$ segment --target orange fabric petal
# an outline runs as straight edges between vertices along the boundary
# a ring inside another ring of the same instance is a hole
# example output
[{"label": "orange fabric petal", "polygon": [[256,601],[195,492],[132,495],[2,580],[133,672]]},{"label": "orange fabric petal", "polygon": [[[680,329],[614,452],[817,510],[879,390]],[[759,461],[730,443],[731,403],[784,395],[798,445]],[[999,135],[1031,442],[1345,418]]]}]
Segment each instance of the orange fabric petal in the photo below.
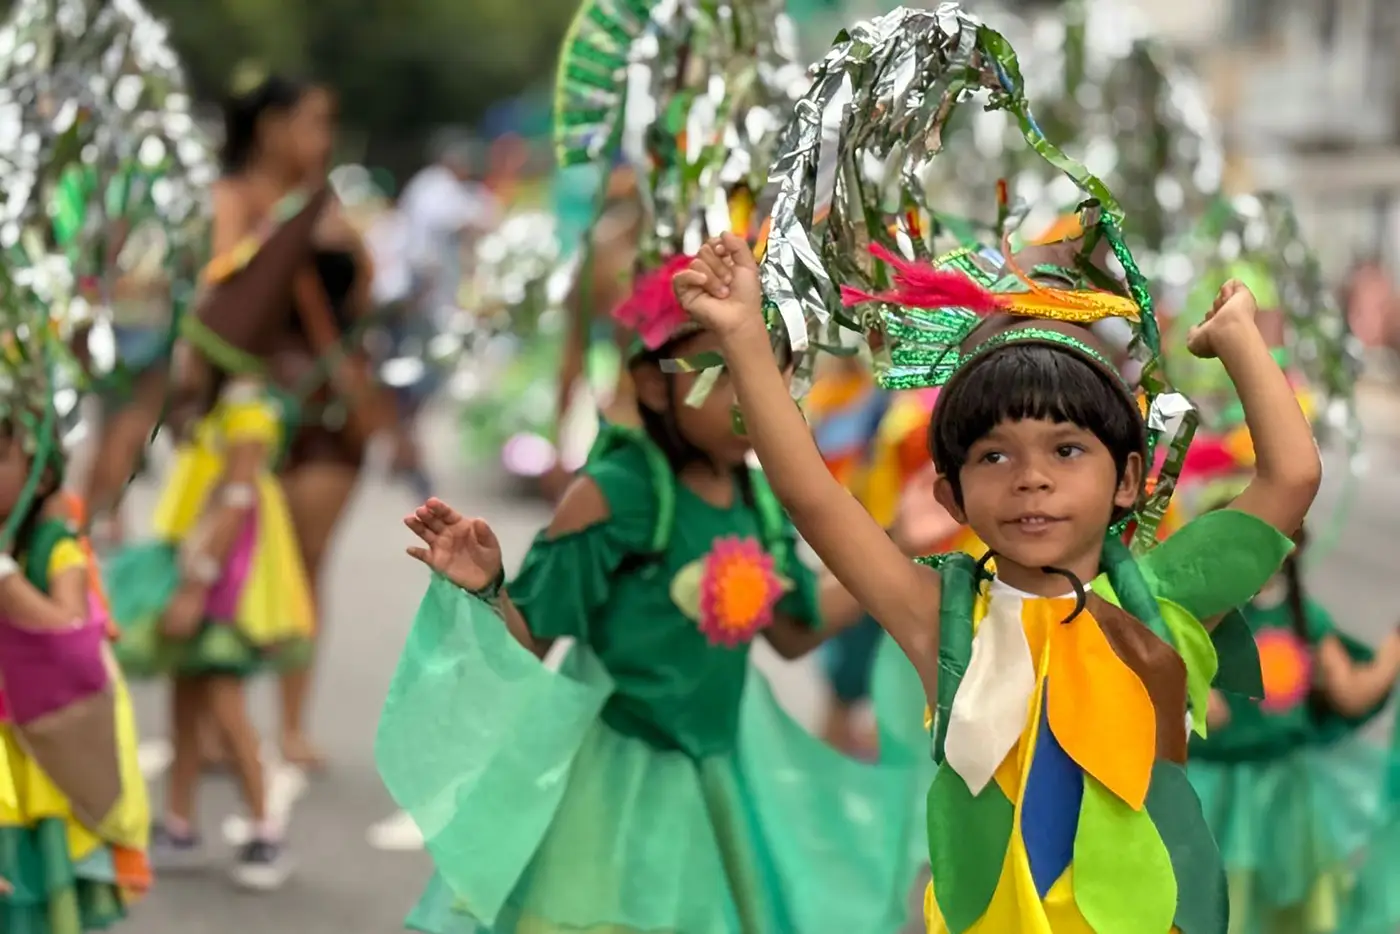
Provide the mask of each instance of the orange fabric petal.
[{"label": "orange fabric petal", "polygon": [[1155,757],[1156,727],[1155,709],[1145,686],[1134,672],[1116,655],[1091,613],[1083,612],[1072,622],[1054,627],[1048,671],[1048,722],[1060,744],[1077,764],[1136,811],[1144,805]]},{"label": "orange fabric petal", "polygon": [[153,881],[151,867],[146,854],[142,851],[114,845],[111,850],[117,884],[124,890],[135,893],[143,893],[150,889]]}]

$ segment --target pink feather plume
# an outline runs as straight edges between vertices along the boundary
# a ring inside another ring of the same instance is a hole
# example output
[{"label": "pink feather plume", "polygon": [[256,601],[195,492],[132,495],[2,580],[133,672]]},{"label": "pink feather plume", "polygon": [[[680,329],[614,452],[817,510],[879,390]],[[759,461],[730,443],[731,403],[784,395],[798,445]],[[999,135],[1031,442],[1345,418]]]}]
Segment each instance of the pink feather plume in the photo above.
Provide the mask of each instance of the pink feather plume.
[{"label": "pink feather plume", "polygon": [[681,255],[670,259],[661,267],[638,278],[630,295],[616,306],[611,317],[618,323],[635,331],[646,347],[653,351],[667,342],[679,328],[689,322],[689,317],[676,298],[672,286],[673,277],[688,266],[694,257]]},{"label": "pink feather plume", "polygon": [[965,308],[978,314],[987,315],[1005,308],[1005,298],[986,289],[960,271],[937,269],[925,263],[911,263],[877,243],[870,246],[870,253],[895,269],[894,288],[878,294],[867,293],[848,286],[841,287],[842,303],[848,306],[870,301],[883,301],[914,308]]}]

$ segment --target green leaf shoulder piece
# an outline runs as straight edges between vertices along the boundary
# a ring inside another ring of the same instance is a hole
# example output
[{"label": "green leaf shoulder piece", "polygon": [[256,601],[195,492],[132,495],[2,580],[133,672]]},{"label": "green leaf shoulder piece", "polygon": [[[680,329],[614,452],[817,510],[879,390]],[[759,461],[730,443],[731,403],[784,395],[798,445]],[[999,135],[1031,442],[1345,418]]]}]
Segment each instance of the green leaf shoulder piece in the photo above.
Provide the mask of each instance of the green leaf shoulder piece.
[{"label": "green leaf shoulder piece", "polygon": [[1154,594],[1177,604],[1197,619],[1208,620],[1245,604],[1276,574],[1293,548],[1292,541],[1267,523],[1247,513],[1231,509],[1221,509],[1201,515],[1142,557],[1139,565]]}]

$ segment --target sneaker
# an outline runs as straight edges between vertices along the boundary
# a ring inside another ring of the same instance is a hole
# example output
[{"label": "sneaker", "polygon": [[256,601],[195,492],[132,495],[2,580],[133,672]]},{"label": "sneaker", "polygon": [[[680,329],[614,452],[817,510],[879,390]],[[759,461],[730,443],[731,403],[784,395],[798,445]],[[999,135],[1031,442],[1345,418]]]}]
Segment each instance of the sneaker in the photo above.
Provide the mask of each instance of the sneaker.
[{"label": "sneaker", "polygon": [[207,855],[197,834],[179,835],[170,832],[164,824],[158,823],[152,828],[149,847],[150,861],[154,870],[158,872],[176,872],[198,870],[206,865]]},{"label": "sneaker", "polygon": [[235,884],[250,891],[267,892],[278,890],[291,874],[291,864],[283,843],[274,841],[255,839],[245,844],[240,850],[232,874]]}]

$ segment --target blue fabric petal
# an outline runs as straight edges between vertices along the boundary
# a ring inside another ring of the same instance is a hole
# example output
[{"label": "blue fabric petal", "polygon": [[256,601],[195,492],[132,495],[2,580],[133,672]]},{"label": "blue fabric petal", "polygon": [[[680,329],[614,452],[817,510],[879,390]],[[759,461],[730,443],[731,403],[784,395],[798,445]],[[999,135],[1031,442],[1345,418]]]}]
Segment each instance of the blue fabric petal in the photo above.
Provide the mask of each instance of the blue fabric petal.
[{"label": "blue fabric petal", "polygon": [[1082,770],[1065,751],[1053,734],[1048,721],[1048,682],[1044,689],[1037,738],[1023,799],[1021,831],[1035,885],[1042,899],[1068,867],[1073,856],[1074,842],[1084,790]]}]

